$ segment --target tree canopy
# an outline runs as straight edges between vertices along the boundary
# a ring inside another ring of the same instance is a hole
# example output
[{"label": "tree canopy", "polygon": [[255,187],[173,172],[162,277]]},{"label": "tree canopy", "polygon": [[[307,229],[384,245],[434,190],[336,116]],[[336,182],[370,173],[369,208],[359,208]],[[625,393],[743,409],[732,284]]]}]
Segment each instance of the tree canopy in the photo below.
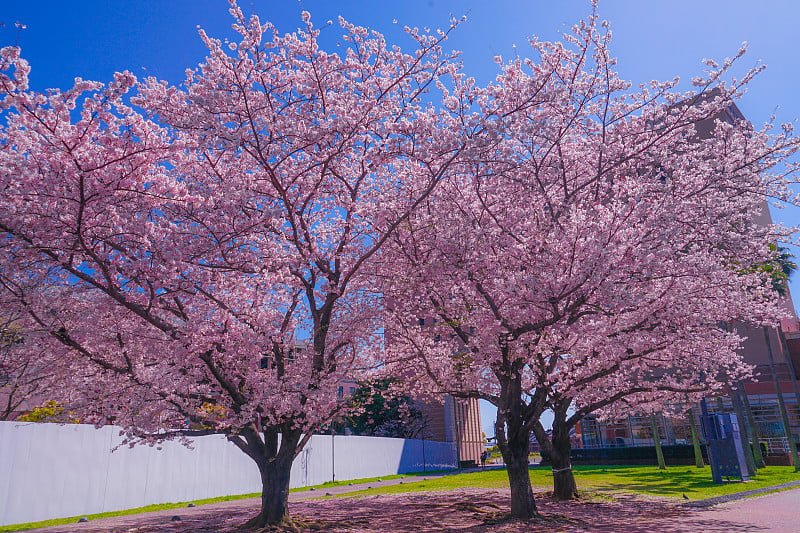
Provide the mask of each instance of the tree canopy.
[{"label": "tree canopy", "polygon": [[[794,166],[781,166],[798,148],[790,127],[753,129],[731,106],[756,71],[726,82],[732,59],[695,80],[696,91],[679,92],[676,80],[633,88],[615,74],[607,26],[592,15],[557,44],[532,40],[531,58],[499,59],[497,80],[481,87],[462,73],[456,55],[441,51],[448,33],[406,28],[415,48],[407,54],[375,32],[339,20],[346,46],[334,54],[321,48],[309,14],[303,13],[304,28],[286,35],[231,5],[238,42],[223,42],[200,32],[209,56],[179,86],[121,71],[107,84],[77,79],[72,88],[41,93],[28,90],[29,66],[16,46],[0,49],[0,298],[25,333],[43,341],[71,379],[56,400],[83,421],[120,424],[132,442],[221,432],[257,464],[263,485],[261,512],[249,525],[261,527],[286,521],[290,466],[312,434],[353,407],[335,394],[340,382],[376,368],[431,391],[484,398],[498,406],[497,435],[512,480],[512,515],[526,519],[536,514],[527,468],[527,444],[545,408],[564,414],[564,427],[587,412],[706,391],[720,372],[738,376],[748,372],[736,352],[740,338],[715,326],[728,320],[770,323],[781,315],[768,271],[755,267],[777,260],[774,243],[788,234],[783,228],[754,222],[769,197],[789,200]],[[33,342],[18,352],[37,359]]]}]

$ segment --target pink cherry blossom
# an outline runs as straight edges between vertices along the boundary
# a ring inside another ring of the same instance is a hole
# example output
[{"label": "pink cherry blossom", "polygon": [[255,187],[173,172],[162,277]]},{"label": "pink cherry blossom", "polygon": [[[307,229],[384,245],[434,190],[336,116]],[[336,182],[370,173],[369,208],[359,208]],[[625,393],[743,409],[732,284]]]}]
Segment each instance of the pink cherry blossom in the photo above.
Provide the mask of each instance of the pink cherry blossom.
[{"label": "pink cherry blossom", "polygon": [[[758,131],[736,114],[733,103],[760,66],[739,81],[725,81],[737,56],[699,79],[694,92],[677,92],[677,80],[649,84],[636,89],[617,77],[608,47],[610,33],[593,17],[565,36],[566,44],[531,41],[534,59],[497,60],[501,69],[495,81],[470,96],[481,107],[488,142],[476,144],[459,162],[459,171],[417,209],[381,253],[384,292],[392,298],[385,317],[391,362],[386,371],[417,377],[417,389],[481,398],[497,405],[496,436],[511,478],[512,515],[526,519],[536,514],[528,473],[528,444],[532,431],[553,460],[556,495],[568,498],[576,493],[569,465],[569,430],[587,413],[611,416],[654,405],[689,401],[751,371],[737,350],[742,339],[720,327],[726,323],[776,324],[783,313],[765,265],[775,260],[774,242],[789,238],[791,230],[761,222],[770,199],[795,201],[789,188],[796,167],[787,161],[799,144],[788,129],[773,134],[770,124]],[[555,412],[553,435],[548,436],[539,418],[546,409]]]},{"label": "pink cherry blossom", "polygon": [[[28,66],[15,47],[0,50],[0,107],[6,114],[0,137],[0,287],[5,310],[15,312],[24,335],[47,340],[70,376],[53,396],[84,421],[122,425],[131,443],[214,433],[224,434],[257,464],[263,483],[262,511],[252,525],[276,524],[286,518],[290,467],[312,434],[350,408],[336,393],[342,378],[356,379],[380,360],[382,299],[368,271],[377,251],[448,173],[466,146],[458,113],[439,111],[431,103],[438,86],[461,87],[457,64],[439,48],[443,35],[414,32],[417,49],[408,54],[388,45],[382,36],[340,20],[349,48],[336,55],[320,49],[310,15],[303,12],[304,28],[284,36],[255,16],[246,18],[234,2],[231,11],[240,41],[229,46],[199,31],[209,56],[176,87],[153,78],[140,81],[128,72],[118,73],[109,85],[78,79],[70,90],[28,91]],[[33,342],[16,354],[38,358]]]}]

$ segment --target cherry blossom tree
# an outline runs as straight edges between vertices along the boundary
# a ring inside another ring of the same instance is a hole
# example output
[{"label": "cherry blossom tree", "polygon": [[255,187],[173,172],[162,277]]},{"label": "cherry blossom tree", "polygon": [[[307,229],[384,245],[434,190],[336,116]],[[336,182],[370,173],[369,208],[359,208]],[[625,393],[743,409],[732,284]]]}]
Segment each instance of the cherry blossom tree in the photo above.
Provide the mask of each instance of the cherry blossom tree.
[{"label": "cherry blossom tree", "polygon": [[[694,80],[695,91],[677,91],[678,80],[648,83],[635,89],[617,77],[608,47],[611,32],[593,16],[565,37],[566,43],[531,42],[535,59],[500,60],[500,75],[474,98],[499,142],[476,151],[460,167],[460,174],[446,183],[410,217],[383,252],[384,291],[393,299],[385,320],[392,340],[393,370],[407,373],[416,368],[420,387],[484,399],[497,406],[496,436],[510,476],[512,516],[524,519],[537,515],[528,472],[528,448],[532,431],[553,458],[555,495],[568,499],[577,494],[569,462],[569,430],[588,412],[614,413],[655,403],[680,400],[718,386],[718,376],[739,376],[749,372],[736,351],[741,339],[717,326],[728,320],[773,324],[781,315],[767,275],[752,266],[774,259],[774,241],[788,236],[787,229],[755,223],[768,198],[792,200],[788,184],[795,169],[785,161],[798,148],[790,127],[753,129],[730,107],[760,67],[747,72],[741,80],[727,80],[737,57],[721,66],[709,60],[707,74]],[[555,414],[552,438],[547,436],[539,417],[550,408]]]},{"label": "cherry blossom tree", "polygon": [[47,349],[47,343],[35,335],[26,335],[19,325],[19,317],[7,316],[0,323],[0,420],[13,420],[25,411],[49,400],[54,391],[63,386],[67,374],[61,360],[54,353]]},{"label": "cherry blossom tree", "polygon": [[0,282],[4,299],[25,317],[24,328],[48,338],[50,346],[69,362],[74,388],[67,408],[86,421],[120,424],[131,443],[214,433],[223,434],[257,464],[263,487],[261,511],[247,526],[256,527],[286,522],[291,463],[316,430],[344,412],[346,404],[335,395],[340,379],[356,377],[381,352],[381,300],[366,270],[389,237],[434,190],[468,145],[464,133],[468,114],[439,110],[431,104],[437,90],[465,85],[455,57],[440,51],[447,32],[428,33],[407,29],[417,48],[410,54],[386,43],[382,35],[340,20],[346,45],[333,54],[322,50],[308,13],[303,13],[304,28],[286,36],[233,5],[231,11],[240,42],[222,42],[199,32],[209,51],[207,59],[178,87],[152,78],[140,82],[128,72],[118,73],[108,85],[78,79],[71,90],[29,91],[29,67],[15,47],[0,51],[0,104],[5,120],[0,136]]}]

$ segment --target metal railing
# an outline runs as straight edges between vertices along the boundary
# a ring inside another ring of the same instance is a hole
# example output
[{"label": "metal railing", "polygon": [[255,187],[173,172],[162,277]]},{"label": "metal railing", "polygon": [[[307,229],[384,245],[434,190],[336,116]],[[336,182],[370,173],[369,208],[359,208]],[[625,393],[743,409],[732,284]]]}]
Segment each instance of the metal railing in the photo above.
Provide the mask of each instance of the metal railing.
[{"label": "metal railing", "polygon": [[770,437],[766,438],[759,438],[758,440],[761,442],[766,442],[768,449],[768,453],[789,453],[790,449],[789,447],[788,440],[784,437]]}]

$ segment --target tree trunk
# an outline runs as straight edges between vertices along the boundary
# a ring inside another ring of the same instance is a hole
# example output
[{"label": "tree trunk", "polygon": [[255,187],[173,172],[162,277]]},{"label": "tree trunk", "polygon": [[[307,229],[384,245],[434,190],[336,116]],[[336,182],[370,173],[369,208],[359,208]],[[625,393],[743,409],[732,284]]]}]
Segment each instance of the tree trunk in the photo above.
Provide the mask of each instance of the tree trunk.
[{"label": "tree trunk", "polygon": [[763,456],[759,439],[760,437],[760,429],[755,420],[750,404],[749,399],[745,390],[744,383],[740,380],[738,383],[738,390],[741,395],[740,398],[742,401],[748,424],[752,438],[751,448],[753,452],[756,469],[760,469],[765,467],[765,462]]},{"label": "tree trunk", "polygon": [[716,399],[717,408],[717,412],[721,413],[725,413],[726,411],[725,407],[724,402],[721,396],[716,396],[715,401]]},{"label": "tree trunk", "polygon": [[257,529],[272,525],[282,524],[290,521],[288,510],[288,497],[292,462],[279,458],[270,461],[266,461],[259,465],[262,484],[261,507],[259,514],[243,525],[241,529]]},{"label": "tree trunk", "polygon": [[552,432],[552,436],[549,440],[546,433],[541,425],[534,428],[537,439],[542,447],[550,457],[553,476],[553,496],[560,500],[572,500],[578,497],[577,486],[571,466],[571,443],[569,434],[571,427],[566,424],[566,408],[563,413],[554,410],[554,418]]},{"label": "tree trunk", "polygon": [[740,434],[743,438],[744,446],[744,453],[748,471],[748,476],[752,478],[756,475],[755,459],[753,453],[753,448],[750,444],[752,437],[750,429],[747,424],[740,396],[729,382],[727,388],[735,411]]},{"label": "tree trunk", "polygon": [[699,440],[697,427],[694,412],[692,407],[690,407],[687,414],[689,420],[696,467],[701,468],[705,467],[703,459]]},{"label": "tree trunk", "polygon": [[565,442],[560,442],[560,444],[556,444],[561,439],[554,439],[554,449],[559,451],[552,455],[553,491],[554,497],[560,500],[569,500],[576,499],[578,495],[577,487],[571,465],[570,457],[571,451],[571,444],[568,437]]},{"label": "tree trunk", "polygon": [[796,400],[800,406],[800,383],[798,383],[798,376],[791,357],[785,335],[779,326],[777,330],[782,349],[790,375],[790,380],[792,384]]},{"label": "tree trunk", "polygon": [[530,442],[529,440],[516,439],[507,443],[501,451],[507,468],[511,493],[511,517],[526,520],[539,516],[533,495],[530,479],[528,458],[529,454]]},{"label": "tree trunk", "polygon": [[767,346],[772,378],[778,402],[778,406],[781,418],[781,425],[790,450],[791,459],[796,471],[800,471],[800,460],[794,438],[791,433],[791,429],[780,383],[777,376],[773,352],[769,337],[769,330],[766,326],[762,328]]},{"label": "tree trunk", "polygon": [[[530,481],[529,460],[531,429],[529,424],[533,419],[538,426],[541,412],[524,403],[519,369],[507,367],[497,375],[501,385],[500,400],[497,404],[497,416],[495,422],[495,432],[497,443],[507,467],[511,496],[511,517],[522,520],[528,520],[539,517]],[[504,354],[507,354],[507,346],[503,345]]]},{"label": "tree trunk", "polygon": [[[790,376],[790,381],[793,387],[796,402],[800,407],[800,384],[798,384],[797,376],[788,347],[788,343],[780,326],[776,328],[777,331],[782,350]],[[795,471],[800,471],[800,457],[798,457],[797,448],[797,441],[794,441],[794,451]],[[788,425],[788,414],[785,421]],[[787,432],[791,435],[791,429]]]},{"label": "tree trunk", "polygon": [[652,430],[654,444],[656,453],[658,466],[660,470],[665,470],[666,468],[663,452],[661,444],[661,438],[659,434],[657,422],[655,414],[651,412],[650,415],[651,430]]},{"label": "tree trunk", "polygon": [[530,430],[525,430],[522,419],[510,420],[502,416],[502,411],[498,408],[498,415],[495,425],[498,445],[507,468],[511,494],[511,517],[526,520],[539,516],[533,495],[530,479],[529,468]]},{"label": "tree trunk", "polygon": [[292,427],[287,423],[263,427],[261,434],[252,427],[243,428],[237,435],[229,435],[228,439],[248,455],[258,466],[262,484],[261,506],[260,513],[241,526],[240,529],[261,529],[265,527],[292,523],[288,511],[288,499],[292,462],[310,437],[310,433],[304,437],[302,430]]}]

